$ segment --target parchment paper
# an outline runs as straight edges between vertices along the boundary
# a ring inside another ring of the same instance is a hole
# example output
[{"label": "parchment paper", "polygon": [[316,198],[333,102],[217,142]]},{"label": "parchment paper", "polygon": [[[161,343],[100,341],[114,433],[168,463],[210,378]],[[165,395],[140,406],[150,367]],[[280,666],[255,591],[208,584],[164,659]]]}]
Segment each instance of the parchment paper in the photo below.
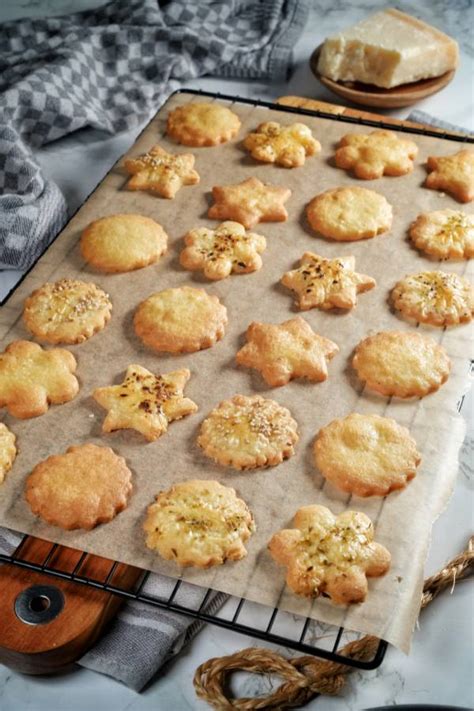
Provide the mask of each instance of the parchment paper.
[{"label": "parchment paper", "polygon": [[[18,437],[19,455],[0,492],[0,523],[16,530],[192,582],[349,629],[377,635],[407,652],[419,607],[423,570],[433,521],[448,501],[457,469],[457,455],[464,432],[455,408],[467,379],[470,338],[469,325],[446,330],[419,326],[447,348],[454,366],[449,380],[439,391],[419,401],[390,399],[365,392],[350,366],[351,352],[361,339],[378,330],[415,328],[391,312],[386,299],[395,282],[409,272],[442,268],[464,274],[467,264],[431,262],[412,248],[407,240],[407,227],[421,211],[460,206],[450,197],[421,187],[426,174],[423,164],[428,156],[454,153],[460,145],[451,141],[411,135],[421,149],[413,172],[408,176],[361,182],[333,166],[334,143],[345,133],[372,129],[234,103],[231,108],[243,118],[239,141],[261,121],[273,119],[288,124],[300,120],[310,126],[324,148],[319,156],[308,159],[304,167],[292,170],[255,163],[235,141],[220,147],[188,149],[164,138],[166,117],[170,109],[194,99],[185,93],[171,98],[128,152],[134,157],[158,142],[170,151],[195,153],[200,185],[182,188],[173,201],[122,189],[127,178],[116,165],[4,306],[0,318],[2,349],[13,339],[30,337],[20,319],[24,298],[45,281],[68,277],[93,281],[109,293],[113,303],[113,318],[106,328],[84,344],[69,347],[77,359],[81,390],[74,400],[35,419],[20,421],[5,415],[5,422]],[[358,306],[346,315],[314,309],[303,314],[315,331],[336,341],[341,351],[329,364],[329,380],[319,385],[297,380],[282,388],[268,389],[258,372],[237,367],[233,360],[251,320],[280,322],[296,314],[292,293],[278,283],[283,273],[294,267],[307,249],[327,257],[355,254],[357,270],[376,278],[377,288],[359,296]],[[347,609],[324,599],[313,601],[295,596],[284,587],[285,569],[274,564],[265,547],[273,532],[290,525],[297,508],[312,503],[327,505],[336,513],[348,508],[363,510],[376,524],[376,539],[392,551],[392,567],[385,577],[371,581],[367,602]],[[157,492],[187,478],[216,479],[235,488],[254,513],[258,529],[248,543],[247,558],[205,571],[187,568],[184,572],[145,548],[142,528],[144,513]],[[65,532],[35,519],[23,497],[24,479],[39,461],[72,445],[87,442],[109,446],[125,457],[134,475],[134,492],[128,508],[109,523],[89,532]],[[268,238],[262,271],[213,283],[181,269],[178,260],[183,235],[194,226],[218,224],[206,218],[211,186],[236,183],[253,175],[271,184],[290,187],[293,192],[287,204],[289,221],[257,225],[256,230]],[[386,415],[409,427],[424,458],[416,478],[400,493],[366,499],[346,496],[324,481],[313,465],[311,447],[316,432],[334,418],[344,416],[353,411]],[[241,473],[214,465],[198,449],[195,442],[200,423],[219,401],[239,393],[261,393],[288,407],[299,424],[300,437],[295,456],[277,467]],[[90,396],[94,388],[120,382],[129,363],[138,363],[156,373],[187,367],[193,372],[185,393],[199,405],[199,412],[171,425],[167,434],[151,444],[131,430],[102,436],[101,426],[105,413]],[[228,309],[229,325],[225,338],[211,349],[181,356],[159,355],[144,347],[134,334],[131,320],[137,304],[154,291],[186,284],[198,285],[219,296]],[[138,212],[161,222],[170,237],[168,253],[155,266],[122,275],[95,274],[83,261],[77,244],[81,232],[93,219],[120,212]],[[338,244],[312,234],[304,219],[304,206],[315,195],[329,188],[356,183],[383,193],[395,209],[392,232],[366,241]]]}]

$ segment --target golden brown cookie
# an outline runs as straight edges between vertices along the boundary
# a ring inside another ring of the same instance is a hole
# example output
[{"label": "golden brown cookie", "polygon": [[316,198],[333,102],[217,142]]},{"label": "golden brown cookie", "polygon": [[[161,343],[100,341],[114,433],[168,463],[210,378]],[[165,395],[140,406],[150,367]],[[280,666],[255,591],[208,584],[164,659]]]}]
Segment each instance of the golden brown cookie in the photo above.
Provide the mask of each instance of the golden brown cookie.
[{"label": "golden brown cookie", "polygon": [[177,155],[169,153],[156,144],[146,153],[134,159],[126,159],[124,166],[127,173],[132,176],[125,186],[128,190],[143,190],[158,194],[163,198],[173,199],[181,187],[199,183],[200,178],[194,167],[195,159],[193,154],[181,154]]},{"label": "golden brown cookie", "polygon": [[220,104],[200,102],[201,103],[191,103],[175,108],[169,113],[167,123],[167,134],[179,143],[189,146],[198,147],[219,145],[232,139],[239,131],[241,124],[239,117],[228,108]]},{"label": "golden brown cookie", "polygon": [[63,279],[53,283],[46,283],[41,287],[33,292],[25,301],[23,315],[23,321],[30,332],[38,338],[53,344],[75,344],[83,342],[105,327],[111,317],[112,304],[108,295],[93,283],[69,279]]},{"label": "golden brown cookie", "polygon": [[170,288],[153,294],[140,304],[135,314],[134,325],[137,336],[148,346],[155,350],[173,353],[192,352],[211,347],[223,337],[228,322],[226,309],[216,296],[212,295],[201,289],[186,286],[177,288]]},{"label": "golden brown cookie", "polygon": [[415,477],[421,457],[416,448],[416,443],[406,428],[398,424],[392,419],[374,415],[366,415],[352,413],[346,417],[334,420],[320,430],[314,443],[314,458],[316,466],[326,479],[343,491],[363,497],[372,496],[384,496],[397,489],[403,489],[411,479]]},{"label": "golden brown cookie", "polygon": [[460,202],[466,203],[474,200],[474,150],[463,149],[453,154],[443,157],[430,156],[427,161],[427,169],[429,173],[425,181],[426,187],[447,192]]},{"label": "golden brown cookie", "polygon": [[367,387],[386,396],[396,396],[401,398],[422,397],[438,389],[449,377],[451,363],[445,349],[431,338],[416,331],[383,331],[365,339],[358,344],[352,363],[360,379],[366,383]]},{"label": "golden brown cookie", "polygon": [[183,394],[184,387],[190,377],[190,372],[187,368],[157,376],[139,365],[132,364],[128,367],[124,381],[118,385],[98,388],[93,391],[92,395],[97,402],[108,411],[102,427],[103,432],[111,432],[121,429],[133,429],[141,433],[149,441],[154,441],[167,431],[169,423],[197,411],[197,405]]},{"label": "golden brown cookie", "polygon": [[366,598],[368,591],[367,577],[379,577],[385,574],[390,567],[391,557],[389,551],[382,545],[374,541],[374,528],[372,522],[365,514],[355,511],[345,511],[336,517],[327,507],[316,505],[311,505],[298,509],[294,519],[294,528],[281,530],[272,537],[268,547],[274,560],[287,567],[286,581],[291,590],[298,594],[313,598],[323,595],[328,596],[334,603],[344,605],[363,602]]},{"label": "golden brown cookie", "polygon": [[368,276],[355,272],[355,256],[346,256],[334,259],[327,259],[311,252],[306,252],[301,259],[301,265],[296,269],[285,273],[281,280],[284,285],[296,293],[298,306],[302,311],[317,307],[326,310],[334,308],[351,309],[357,304],[357,293],[362,293],[375,287],[376,283],[374,279]]},{"label": "golden brown cookie", "polygon": [[0,407],[6,407],[9,414],[20,419],[35,417],[43,414],[48,410],[49,404],[62,404],[74,398],[79,389],[78,381],[73,374],[76,370],[76,361],[72,353],[64,349],[54,348],[47,351],[37,344],[29,341],[19,340],[10,343],[0,357]]},{"label": "golden brown cookie", "polygon": [[185,247],[180,255],[180,264],[189,271],[202,270],[207,279],[218,280],[228,277],[231,273],[243,274],[259,270],[263,264],[260,255],[266,248],[266,241],[264,237],[255,233],[247,233],[244,227],[238,222],[226,221],[214,230],[205,227],[193,229],[185,235]]},{"label": "golden brown cookie", "polygon": [[356,186],[351,186],[329,190],[315,197],[308,205],[306,209],[307,218],[311,228],[326,237],[338,241],[352,241],[370,238],[388,231],[392,224],[392,208],[384,196],[374,191]]},{"label": "golden brown cookie", "polygon": [[91,444],[85,444],[78,446],[70,446],[64,454],[50,456],[35,467],[26,482],[25,497],[33,513],[39,516],[47,523],[68,530],[79,528],[89,530],[102,523],[107,523],[126,507],[132,490],[131,473],[126,464],[125,459],[115,454],[112,449]]},{"label": "golden brown cookie", "polygon": [[297,424],[288,409],[269,399],[265,399],[258,395],[250,396],[236,395],[232,399],[221,402],[202,423],[197,442],[207,456],[220,464],[230,466],[236,469],[251,469],[276,465],[294,454],[294,444],[298,441]]},{"label": "golden brown cookie", "polygon": [[292,379],[302,377],[314,382],[321,382],[328,378],[327,361],[333,358],[339,351],[337,344],[315,333],[307,322],[301,317],[296,317],[279,324],[272,324],[256,322],[251,323],[246,332],[247,344],[236,353],[237,364],[259,370],[267,383],[273,387],[285,385]]},{"label": "golden brown cookie", "polygon": [[167,250],[167,234],[161,226],[151,218],[136,214],[117,214],[95,220],[82,232],[80,244],[82,256],[88,263],[99,271],[107,273],[127,272],[145,267],[156,262]]},{"label": "golden brown cookie", "polygon": [[391,130],[376,130],[366,134],[349,134],[343,137],[339,143],[335,156],[336,166],[346,170],[352,170],[357,178],[369,180],[379,178],[384,175],[391,176],[400,176],[409,173],[413,170],[413,161],[417,156],[418,148],[414,142],[405,138],[401,138]]},{"label": "golden brown cookie", "polygon": [[16,437],[7,427],[4,423],[0,423],[0,484],[2,484],[6,475],[10,470],[16,457],[17,450],[15,445]]},{"label": "golden brown cookie", "polygon": [[455,259],[469,259],[474,257],[474,216],[447,208],[443,210],[420,214],[410,227],[410,238],[415,246],[426,253],[442,260]]},{"label": "golden brown cookie", "polygon": [[204,568],[222,564],[228,560],[237,561],[248,555],[244,544],[255,530],[254,520],[245,502],[237,496],[233,488],[223,486],[215,480],[189,480],[175,485],[170,490],[159,492],[154,503],[148,507],[144,528],[147,547],[157,552],[167,560],[172,560],[183,566],[193,566]]},{"label": "golden brown cookie", "polygon": [[467,279],[454,273],[448,273],[440,271],[432,271],[409,275],[398,282],[392,292],[392,300],[394,307],[406,317],[424,323],[439,327],[453,325],[471,321],[474,313],[474,287]]},{"label": "golden brown cookie", "polygon": [[287,168],[299,167],[304,165],[306,156],[312,156],[320,152],[322,145],[313,137],[309,127],[301,123],[295,123],[288,126],[283,126],[274,120],[260,124],[255,131],[249,134],[244,141],[244,146],[250,153],[253,158],[259,161],[269,163],[275,163]]},{"label": "golden brown cookie", "polygon": [[235,220],[248,229],[253,227],[260,222],[286,221],[288,217],[284,204],[291,195],[291,190],[262,183],[259,179],[252,177],[234,185],[212,187],[212,193],[215,203],[208,209],[208,217],[212,219],[225,220]]}]

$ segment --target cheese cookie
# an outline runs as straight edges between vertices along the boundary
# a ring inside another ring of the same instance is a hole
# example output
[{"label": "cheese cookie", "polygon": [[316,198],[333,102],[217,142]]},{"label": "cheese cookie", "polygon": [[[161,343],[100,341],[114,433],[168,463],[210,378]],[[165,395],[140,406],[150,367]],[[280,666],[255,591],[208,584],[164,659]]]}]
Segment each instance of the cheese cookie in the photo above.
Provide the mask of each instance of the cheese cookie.
[{"label": "cheese cookie", "polygon": [[276,465],[294,454],[294,444],[298,441],[297,424],[288,410],[274,401],[257,395],[251,396],[236,395],[232,399],[221,402],[202,423],[197,442],[207,456],[220,464],[230,466],[236,469],[251,469]]},{"label": "cheese cookie", "polygon": [[146,153],[137,158],[125,160],[124,166],[127,173],[132,176],[125,186],[129,190],[142,190],[157,194],[164,198],[173,199],[181,187],[199,183],[200,177],[194,168],[195,158],[193,154],[181,154],[177,155],[169,153],[156,144]]},{"label": "cheese cookie", "polygon": [[438,157],[430,156],[427,161],[427,169],[429,173],[425,181],[426,187],[447,192],[460,202],[466,203],[474,200],[474,150],[462,149],[456,153],[445,157]]},{"label": "cheese cookie", "polygon": [[248,554],[244,544],[255,530],[253,517],[245,502],[237,496],[233,488],[223,486],[215,480],[189,480],[175,485],[170,489],[159,493],[154,503],[148,507],[144,528],[147,547],[157,552],[167,560],[172,560],[182,566],[192,566],[204,568],[222,564],[228,560],[235,561],[243,558]]},{"label": "cheese cookie", "polygon": [[454,273],[448,273],[440,271],[433,271],[409,275],[397,283],[392,292],[392,301],[395,308],[408,318],[412,318],[419,322],[442,327],[471,321],[474,313],[474,288],[467,279]]},{"label": "cheese cookie", "polygon": [[184,239],[186,247],[180,254],[180,264],[189,271],[202,270],[207,279],[218,280],[228,277],[232,272],[239,274],[247,273],[259,270],[262,266],[262,260],[260,254],[266,249],[266,239],[262,236],[251,232],[247,233],[244,227],[238,222],[226,221],[214,230],[204,227],[194,229],[187,233]]},{"label": "cheese cookie", "polygon": [[362,293],[375,287],[376,283],[374,279],[368,276],[355,272],[355,257],[348,256],[332,259],[327,259],[310,252],[306,252],[301,259],[301,265],[296,269],[285,273],[280,282],[296,293],[300,310],[307,310],[315,307],[325,310],[334,308],[351,309],[357,304],[357,293]]},{"label": "cheese cookie", "polygon": [[298,510],[294,519],[294,528],[282,530],[274,534],[268,546],[270,553],[275,561],[287,567],[286,581],[291,590],[297,594],[314,598],[324,595],[329,597],[333,603],[344,605],[363,602],[368,594],[368,577],[380,577],[388,571],[391,561],[390,553],[385,547],[374,541],[374,528],[372,522],[365,514],[355,511],[345,511],[336,517],[327,507],[316,505],[309,505]]},{"label": "cheese cookie", "polygon": [[89,530],[102,523],[107,523],[126,507],[132,490],[131,473],[126,464],[125,459],[115,454],[112,449],[91,444],[85,444],[78,446],[70,446],[64,454],[51,456],[37,465],[27,479],[25,493],[26,499],[33,513],[48,523],[66,530],[79,529]]},{"label": "cheese cookie", "polygon": [[153,294],[140,304],[135,314],[134,325],[137,336],[148,346],[155,350],[173,353],[192,352],[211,347],[223,337],[227,323],[227,310],[218,298],[201,289],[185,286],[177,288],[170,288]]},{"label": "cheese cookie", "polygon": [[428,254],[442,260],[455,259],[469,259],[474,257],[474,216],[447,208],[449,209],[420,214],[411,226],[409,234],[414,245]]},{"label": "cheese cookie", "polygon": [[152,219],[138,214],[115,214],[92,222],[82,233],[80,244],[82,256],[88,263],[99,271],[107,273],[127,272],[145,267],[157,261],[167,250],[167,234],[159,224]]},{"label": "cheese cookie", "polygon": [[291,190],[262,183],[259,179],[251,177],[235,185],[212,187],[212,193],[215,203],[208,210],[209,219],[228,220],[234,220],[242,224],[245,228],[250,229],[260,222],[286,221],[288,217],[284,204],[291,195]]},{"label": "cheese cookie", "polygon": [[374,191],[354,186],[329,190],[317,196],[307,205],[306,212],[308,221],[312,229],[326,237],[338,241],[352,241],[370,238],[388,231],[392,224],[392,208],[384,196]]},{"label": "cheese cookie", "polygon": [[101,289],[94,284],[77,280],[63,279],[53,283],[47,283],[33,292],[25,301],[23,315],[24,322],[29,331],[38,338],[53,344],[75,344],[83,342],[105,327],[111,316],[112,304],[108,295]]},{"label": "cheese cookie", "polygon": [[280,324],[272,324],[256,322],[251,323],[246,332],[247,344],[236,353],[237,364],[259,370],[267,383],[273,387],[285,385],[292,379],[302,377],[314,382],[321,382],[328,378],[327,361],[333,358],[339,351],[337,344],[315,333],[307,322],[301,317],[296,317]]},{"label": "cheese cookie", "polygon": [[255,131],[249,134],[245,139],[243,145],[250,153],[253,158],[259,161],[269,163],[275,163],[287,168],[299,167],[304,165],[306,157],[320,152],[322,145],[313,137],[309,127],[301,123],[295,123],[289,126],[283,126],[276,121],[261,123]]},{"label": "cheese cookie", "polygon": [[133,429],[141,433],[149,441],[154,441],[167,431],[169,423],[195,412],[198,408],[193,401],[183,395],[184,386],[190,377],[190,371],[186,369],[175,371],[161,375],[155,375],[139,365],[129,365],[124,381],[118,385],[94,389],[92,395],[95,400],[108,411],[102,427],[103,432],[111,432],[121,429]]},{"label": "cheese cookie", "polygon": [[228,108],[217,103],[201,103],[190,103],[176,108],[169,113],[167,123],[167,134],[179,143],[189,146],[198,147],[219,145],[232,139],[239,131],[241,124],[239,117]]},{"label": "cheese cookie", "polygon": [[416,443],[406,428],[399,425],[392,419],[374,415],[364,415],[353,413],[344,418],[334,420],[320,430],[315,440],[313,449],[315,464],[323,476],[342,491],[362,497],[373,496],[384,496],[397,489],[403,489],[411,479],[415,477],[421,457],[416,448]]},{"label": "cheese cookie", "polygon": [[392,331],[385,331],[369,337],[359,343],[356,349],[352,364],[359,378],[366,383],[367,387],[386,396],[394,396],[402,398],[422,397],[438,389],[449,377],[451,362],[444,348],[436,343],[433,339],[418,332]]},{"label": "cheese cookie", "polygon": [[401,138],[391,130],[376,130],[367,134],[349,134],[343,137],[339,143],[335,156],[336,166],[346,170],[352,170],[357,178],[369,180],[379,178],[384,175],[391,176],[400,176],[409,173],[413,170],[413,162],[418,152],[418,148],[413,141]]},{"label": "cheese cookie", "polygon": [[0,407],[6,407],[9,414],[20,419],[25,419],[42,415],[48,410],[49,404],[63,404],[74,398],[79,389],[79,384],[74,374],[76,370],[76,361],[72,353],[64,349],[56,348],[46,351],[39,345],[29,341],[19,340],[10,343],[0,357]]},{"label": "cheese cookie", "polygon": [[16,457],[17,450],[15,445],[16,437],[7,427],[4,423],[0,423],[0,484],[2,484],[6,475],[11,468]]}]

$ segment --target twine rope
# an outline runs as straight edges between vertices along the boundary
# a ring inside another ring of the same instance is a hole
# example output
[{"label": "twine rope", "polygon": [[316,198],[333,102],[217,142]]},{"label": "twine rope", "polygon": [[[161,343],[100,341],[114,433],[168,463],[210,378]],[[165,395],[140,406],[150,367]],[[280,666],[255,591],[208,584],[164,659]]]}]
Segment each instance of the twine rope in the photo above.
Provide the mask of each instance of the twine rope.
[{"label": "twine rope", "polygon": [[[278,711],[303,706],[318,694],[334,695],[340,692],[345,683],[346,676],[353,668],[341,663],[322,660],[309,656],[296,657],[288,659],[269,649],[251,647],[227,656],[213,658],[200,665],[196,670],[193,682],[197,696],[219,711],[256,711],[260,709],[278,709]],[[450,587],[452,593],[457,582],[474,575],[474,535],[469,539],[466,549],[455,557],[441,570],[424,581],[420,610],[430,604],[441,592]],[[282,684],[269,695],[253,698],[230,699],[227,684],[229,676],[236,671],[244,671],[260,674],[276,674],[283,679]],[[379,639],[371,635],[367,635],[346,645],[338,653],[344,656],[362,661],[372,659],[379,644]]]}]

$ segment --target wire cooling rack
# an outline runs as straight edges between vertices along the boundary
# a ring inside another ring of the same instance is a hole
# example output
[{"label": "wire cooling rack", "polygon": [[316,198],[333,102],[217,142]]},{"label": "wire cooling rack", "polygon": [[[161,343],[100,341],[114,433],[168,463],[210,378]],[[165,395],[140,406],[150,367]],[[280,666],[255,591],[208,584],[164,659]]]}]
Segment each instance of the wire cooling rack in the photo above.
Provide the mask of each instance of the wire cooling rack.
[{"label": "wire cooling rack", "polygon": [[[384,640],[380,641],[372,659],[363,661],[345,656],[340,651],[347,642],[357,640],[361,634],[306,618],[240,598],[228,596],[217,612],[212,604],[215,590],[202,588],[202,595],[196,606],[192,607],[183,598],[187,583],[169,578],[169,591],[165,594],[152,594],[145,589],[151,572],[142,570],[135,584],[130,587],[120,586],[114,582],[120,563],[109,560],[103,568],[107,573],[99,579],[83,573],[89,559],[99,557],[80,551],[74,551],[76,563],[71,571],[54,563],[63,546],[43,541],[45,553],[41,560],[31,560],[24,552],[29,538],[26,534],[12,555],[0,553],[0,562],[110,593],[126,600],[135,600],[156,608],[183,615],[201,623],[208,623],[273,644],[361,669],[375,669],[382,663],[388,644]],[[394,125],[388,122],[289,106],[236,96],[198,90],[183,89],[176,92],[259,106],[282,112],[326,118],[340,122],[394,130],[401,132],[434,137],[464,143],[474,143],[474,136],[401,125]],[[457,410],[461,411],[464,401],[464,394],[458,403]],[[472,375],[474,361],[469,368]]]}]

